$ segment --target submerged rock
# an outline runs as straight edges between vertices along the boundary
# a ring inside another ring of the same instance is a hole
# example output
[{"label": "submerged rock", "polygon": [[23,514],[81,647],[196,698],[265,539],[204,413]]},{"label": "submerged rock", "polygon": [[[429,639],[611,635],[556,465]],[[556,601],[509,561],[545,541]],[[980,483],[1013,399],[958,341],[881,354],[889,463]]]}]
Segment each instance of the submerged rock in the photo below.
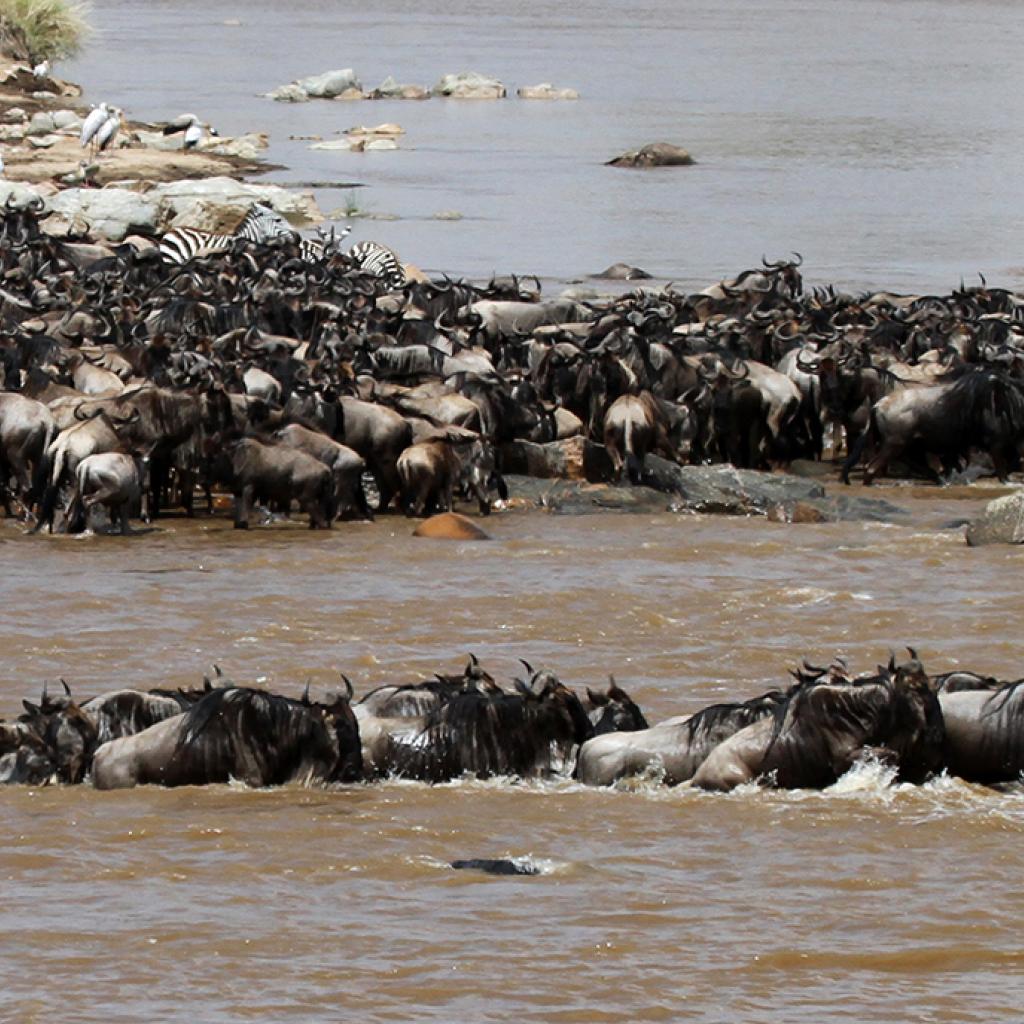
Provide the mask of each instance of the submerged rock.
[{"label": "submerged rock", "polygon": [[445,512],[431,517],[423,521],[413,532],[413,536],[434,539],[473,540],[489,540],[491,536],[466,516],[459,513]]},{"label": "submerged rock", "polygon": [[580,95],[577,90],[570,88],[556,88],[550,83],[541,83],[537,85],[520,87],[517,91],[517,96],[522,99],[539,100],[578,100]]},{"label": "submerged rock", "polygon": [[296,83],[291,83],[279,87],[267,93],[263,94],[265,98],[273,100],[277,102],[287,102],[291,103],[308,102],[310,98],[309,94]]},{"label": "submerged rock", "polygon": [[601,272],[593,275],[596,279],[621,280],[648,280],[652,278],[651,274],[637,267],[620,262],[611,265]]},{"label": "submerged rock", "polygon": [[1002,496],[987,503],[983,512],[968,525],[966,532],[966,541],[969,546],[980,546],[988,544],[1017,544],[1024,543],[1024,489],[1014,493]]},{"label": "submerged rock", "polygon": [[645,168],[671,166],[687,166],[696,163],[691,155],[684,149],[675,145],[661,142],[647,145],[635,150],[626,152],[608,161],[606,165],[620,167]]},{"label": "submerged rock", "polygon": [[610,481],[613,473],[613,466],[604,446],[591,441],[581,436],[574,436],[562,440],[549,442],[544,444],[519,440],[507,443],[502,448],[502,464],[504,472],[546,479],[586,480],[592,482]]},{"label": "submerged rock", "polygon": [[352,67],[347,69],[334,70],[299,79],[294,83],[310,97],[331,99],[339,96],[351,89],[357,90],[361,93],[362,87]]},{"label": "submerged rock", "polygon": [[423,86],[412,84],[402,84],[397,82],[394,77],[389,75],[374,89],[367,94],[368,98],[375,99],[414,99],[418,100],[430,98],[430,90]]},{"label": "submerged rock", "polygon": [[505,472],[504,477],[512,502],[521,506],[541,508],[553,513],[565,515],[579,515],[613,511],[647,514],[657,514],[672,510],[673,504],[671,497],[662,492],[643,486],[622,486],[573,480],[545,480],[530,476],[512,475]]},{"label": "submerged rock", "polygon": [[451,98],[468,99],[498,99],[506,96],[506,88],[499,80],[472,71],[444,75],[433,88],[434,95]]}]

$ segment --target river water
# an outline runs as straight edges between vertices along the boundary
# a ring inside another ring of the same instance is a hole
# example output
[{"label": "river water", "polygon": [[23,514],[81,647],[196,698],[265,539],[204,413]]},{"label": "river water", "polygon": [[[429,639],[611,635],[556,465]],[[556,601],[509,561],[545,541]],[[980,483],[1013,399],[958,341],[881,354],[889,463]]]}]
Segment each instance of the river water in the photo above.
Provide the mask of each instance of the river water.
[{"label": "river water", "polygon": [[[362,183],[365,189],[321,191],[324,211],[340,209],[349,197],[373,213],[397,215],[398,221],[358,221],[352,239],[376,237],[422,268],[474,276],[513,271],[564,280],[592,273],[622,259],[679,283],[702,285],[770,257],[803,252],[811,280],[863,287],[947,290],[979,270],[1003,285],[1020,281],[1024,196],[1019,140],[1024,121],[1024,66],[1019,59],[1024,7],[1010,0],[766,0],[755,5],[741,0],[599,0],[568,6],[531,0],[469,0],[456,6],[384,0],[361,6],[318,0],[242,4],[228,0],[94,0],[98,40],[79,60],[58,70],[85,85],[89,99],[116,102],[137,118],[156,119],[196,111],[228,135],[254,129],[271,132],[270,160],[287,166],[267,180]],[[546,81],[580,90],[580,102],[462,101],[276,104],[256,96],[296,77],[351,66],[370,89],[392,73],[399,81],[433,85],[443,73],[471,69],[497,76],[510,88]],[[387,122],[405,127],[401,151],[363,154],[313,151],[288,136],[332,134],[354,125]],[[699,162],[691,168],[633,172],[602,166],[612,155],[659,139],[685,146]],[[436,213],[455,210],[463,220],[438,222]]]},{"label": "river water", "polygon": [[[4,845],[0,937],[5,1019],[21,1021],[523,1021],[986,1021],[1017,1019],[1024,961],[1021,939],[1024,797],[941,780],[919,789],[889,786],[883,771],[866,766],[823,793],[705,795],[638,782],[615,791],[473,782],[437,787],[398,783],[326,791],[249,791],[232,787],[97,793],[88,788],[10,789],[3,793]],[[953,522],[977,511],[983,491],[896,488],[884,492],[911,513],[904,525],[796,525],[700,516],[508,513],[492,516],[488,544],[414,540],[408,522],[393,517],[313,535],[298,523],[235,533],[227,520],[163,520],[159,531],[129,537],[24,537],[13,524],[0,528],[4,605],[0,713],[12,715],[42,680],[65,676],[81,697],[118,685],[194,684],[214,661],[231,677],[298,695],[308,679],[315,697],[347,671],[359,690],[458,668],[470,650],[500,679],[511,680],[521,657],[554,669],[570,684],[599,686],[612,672],[654,719],[783,684],[800,656],[821,660],[843,651],[858,670],[887,659],[889,648],[914,643],[932,672],[964,665],[1008,677],[1022,674],[1016,624],[1024,612],[1020,550],[967,547]],[[530,856],[545,872],[538,877],[494,878],[448,869],[456,857]]]},{"label": "river water", "polygon": [[[391,784],[326,791],[10,789],[1,795],[0,1018],[21,1021],[663,1021],[1017,1021],[1024,990],[1023,797],[941,780],[918,789],[889,786],[883,770],[866,766],[826,793],[703,795],[644,782],[605,792],[564,785]],[[813,278],[867,286],[946,288],[978,268],[998,282],[1014,281],[1024,203],[1017,142],[1024,100],[1019,45],[1024,9],[1012,3],[854,0],[846,3],[665,1],[571,6],[475,0],[445,9],[387,0],[360,8],[311,0],[279,4],[95,0],[99,42],[63,72],[136,117],[157,118],[196,109],[227,133],[269,129],[275,181],[363,181],[359,203],[401,219],[357,224],[424,267],[474,275],[513,270],[565,280],[624,258],[681,282],[702,283],[770,255],[802,250]],[[159,531],[121,537],[29,538],[0,523],[0,714],[13,715],[44,679],[67,678],[81,697],[115,686],[194,685],[214,661],[239,682],[323,693],[344,669],[359,689],[457,668],[470,650],[506,682],[523,656],[575,685],[601,685],[611,672],[655,719],[780,685],[802,655],[821,661],[843,651],[862,670],[911,642],[933,672],[964,666],[1012,678],[1022,674],[1017,630],[1024,602],[1019,549],[968,549],[952,523],[977,511],[986,491],[894,488],[885,493],[912,512],[905,523],[799,525],[692,516],[504,514],[491,518],[486,545],[417,541],[395,517],[312,535],[296,524],[235,533],[227,520],[164,520]],[[371,86],[387,75],[430,84],[445,71],[476,68],[515,86],[545,80],[581,89],[580,103],[269,104],[254,95],[299,75],[349,65]],[[388,119],[407,127],[400,153],[318,154],[287,138]],[[689,146],[700,162],[686,171],[629,174],[600,165],[617,150],[662,138]],[[530,856],[543,874],[498,879],[450,870],[452,858]],[[326,210],[347,198],[339,188],[319,193]],[[432,219],[456,208],[463,220]]]}]

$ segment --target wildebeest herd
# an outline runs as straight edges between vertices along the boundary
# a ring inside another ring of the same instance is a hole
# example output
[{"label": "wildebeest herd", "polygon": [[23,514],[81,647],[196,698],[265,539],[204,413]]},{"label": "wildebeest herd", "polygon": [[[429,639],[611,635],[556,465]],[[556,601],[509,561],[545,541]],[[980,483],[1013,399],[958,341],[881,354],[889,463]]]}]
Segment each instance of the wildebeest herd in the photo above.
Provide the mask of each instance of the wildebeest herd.
[{"label": "wildebeest herd", "polygon": [[296,699],[232,683],[219,673],[196,689],[113,690],[87,699],[77,698],[66,684],[58,697],[46,691],[13,722],[0,722],[0,782],[33,784],[90,782],[100,790],[150,784],[177,786],[239,781],[251,786],[324,785],[398,778],[438,783],[463,777],[525,779],[573,778],[588,785],[609,785],[632,775],[723,792],[752,782],[780,788],[825,788],[867,757],[887,765],[899,782],[922,783],[944,772],[981,784],[1016,781],[1024,771],[1024,680],[1003,681],[963,670],[929,677],[913,649],[908,660],[854,676],[841,658],[822,668],[803,663],[789,685],[740,702],[715,704],[650,727],[641,709],[613,680],[606,691],[586,689],[582,697],[551,673],[523,663],[528,675],[503,688],[472,655],[462,673],[379,687],[354,703],[351,683],[343,676],[345,690],[322,701]]},{"label": "wildebeest herd", "polygon": [[611,471],[639,483],[650,452],[678,462],[726,462],[759,469],[845,451],[844,478],[863,460],[865,482],[897,462],[903,471],[938,478],[977,458],[1001,477],[1018,467],[1024,424],[1021,335],[1024,301],[1005,288],[963,286],[947,295],[852,294],[803,287],[799,258],[770,262],[698,292],[638,289],[609,299],[578,292],[544,299],[536,279],[508,277],[480,285],[401,272],[377,276],[332,244],[316,245],[286,232],[263,244],[244,240],[179,264],[163,258],[156,238],[131,237],[118,246],[81,237],[50,237],[37,209],[7,204],[0,227],[0,493],[5,509],[45,527],[80,529],[95,505],[106,505],[124,528],[137,505],[149,517],[176,507],[190,512],[199,487],[211,512],[218,485],[233,493],[235,525],[247,527],[254,503],[286,514],[296,503],[314,527],[395,507],[416,515],[447,508],[459,493],[487,512],[504,489],[511,445],[583,437],[607,450]]}]

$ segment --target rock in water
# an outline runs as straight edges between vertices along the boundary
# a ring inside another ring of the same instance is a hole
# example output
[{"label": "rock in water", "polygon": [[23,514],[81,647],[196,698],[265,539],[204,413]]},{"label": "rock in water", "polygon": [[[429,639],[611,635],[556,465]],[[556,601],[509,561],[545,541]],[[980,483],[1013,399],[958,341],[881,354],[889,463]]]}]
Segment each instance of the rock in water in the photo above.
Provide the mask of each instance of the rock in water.
[{"label": "rock in water", "polygon": [[643,168],[671,166],[689,166],[695,162],[690,154],[680,147],[667,143],[661,142],[644,146],[639,149],[621,154],[607,162],[609,166]]},{"label": "rock in water", "polygon": [[1002,543],[1015,544],[1024,543],[1024,489],[990,501],[981,514],[968,525],[966,532],[966,541],[969,546],[979,546],[987,544]]},{"label": "rock in water", "polygon": [[420,524],[413,532],[413,536],[435,539],[486,540],[491,539],[489,535],[469,518],[458,513],[447,512],[430,517]]}]

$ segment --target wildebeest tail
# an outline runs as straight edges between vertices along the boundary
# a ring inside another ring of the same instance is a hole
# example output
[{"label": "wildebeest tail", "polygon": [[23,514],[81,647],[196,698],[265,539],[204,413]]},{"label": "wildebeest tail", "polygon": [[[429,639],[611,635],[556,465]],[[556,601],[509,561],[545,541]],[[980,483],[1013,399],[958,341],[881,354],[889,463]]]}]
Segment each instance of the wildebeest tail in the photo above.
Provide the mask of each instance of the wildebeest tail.
[{"label": "wildebeest tail", "polygon": [[28,504],[31,505],[41,500],[45,494],[50,477],[53,460],[50,449],[58,434],[56,423],[51,423],[48,429],[35,462],[30,492],[27,498]]},{"label": "wildebeest tail", "polygon": [[633,485],[638,485],[641,481],[643,469],[643,461],[637,455],[634,449],[633,434],[633,423],[627,418],[624,427],[623,445],[624,449],[625,465],[628,478]]}]

